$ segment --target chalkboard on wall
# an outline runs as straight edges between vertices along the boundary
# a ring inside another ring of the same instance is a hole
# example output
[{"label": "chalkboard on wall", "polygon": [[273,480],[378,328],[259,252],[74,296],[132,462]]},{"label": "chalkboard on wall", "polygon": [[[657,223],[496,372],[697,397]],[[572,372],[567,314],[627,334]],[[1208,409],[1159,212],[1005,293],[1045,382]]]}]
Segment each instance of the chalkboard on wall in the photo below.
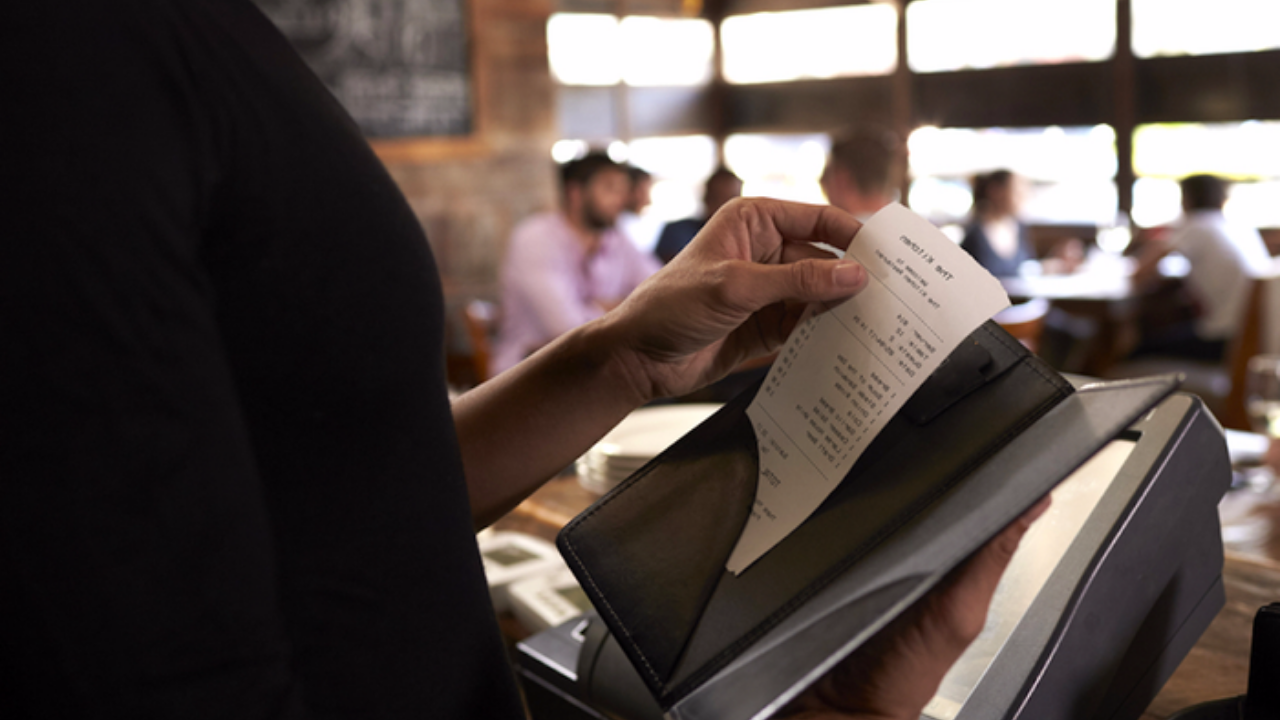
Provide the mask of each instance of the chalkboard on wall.
[{"label": "chalkboard on wall", "polygon": [[371,138],[417,136],[462,136],[473,132],[472,94],[464,0],[255,0],[262,9],[284,33]]}]

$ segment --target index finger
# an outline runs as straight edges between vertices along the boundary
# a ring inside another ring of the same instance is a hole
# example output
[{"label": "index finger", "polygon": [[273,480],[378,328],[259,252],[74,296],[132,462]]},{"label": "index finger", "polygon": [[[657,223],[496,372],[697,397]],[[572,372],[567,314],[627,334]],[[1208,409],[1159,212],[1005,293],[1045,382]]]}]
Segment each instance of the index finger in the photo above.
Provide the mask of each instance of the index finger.
[{"label": "index finger", "polygon": [[780,201],[773,201],[760,208],[765,211],[780,235],[787,240],[830,245],[842,251],[847,249],[853,238],[862,227],[862,223],[849,213],[829,205],[812,205]]},{"label": "index finger", "polygon": [[861,223],[850,214],[832,207],[755,197],[734,199],[716,212],[688,248],[679,255],[682,263],[693,263],[692,255],[712,260],[736,259],[767,263],[792,262],[798,259],[831,257],[813,245],[820,243],[842,251],[848,248],[851,240],[861,227]]}]

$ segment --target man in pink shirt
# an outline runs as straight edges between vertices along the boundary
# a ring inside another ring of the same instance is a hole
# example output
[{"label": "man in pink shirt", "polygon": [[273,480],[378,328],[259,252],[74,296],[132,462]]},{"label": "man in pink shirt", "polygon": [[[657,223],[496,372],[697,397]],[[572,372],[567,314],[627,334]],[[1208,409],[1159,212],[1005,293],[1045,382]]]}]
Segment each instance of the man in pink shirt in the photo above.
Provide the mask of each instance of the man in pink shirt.
[{"label": "man in pink shirt", "polygon": [[630,180],[626,169],[601,153],[593,153],[561,166],[561,209],[532,216],[521,222],[513,232],[501,272],[503,318],[492,356],[491,376],[503,371],[558,336],[601,315],[619,303],[660,266],[655,259],[639,251],[615,225],[630,193]]}]

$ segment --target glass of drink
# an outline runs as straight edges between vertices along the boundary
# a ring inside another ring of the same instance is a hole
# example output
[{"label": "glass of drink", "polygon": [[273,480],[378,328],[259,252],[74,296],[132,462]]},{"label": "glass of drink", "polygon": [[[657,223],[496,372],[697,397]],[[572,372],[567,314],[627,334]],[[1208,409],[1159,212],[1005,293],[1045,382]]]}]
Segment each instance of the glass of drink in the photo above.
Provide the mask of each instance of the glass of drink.
[{"label": "glass of drink", "polygon": [[[1280,355],[1258,355],[1250,358],[1247,366],[1245,394],[1246,411],[1252,430],[1271,439],[1272,451],[1280,440]],[[1273,453],[1268,450],[1267,457],[1259,466],[1247,469],[1244,474],[1248,485],[1258,491],[1265,491],[1275,486],[1275,470],[1268,462]]]},{"label": "glass of drink", "polygon": [[1280,355],[1256,355],[1248,361],[1245,394],[1246,410],[1253,431],[1274,438],[1280,437]]}]

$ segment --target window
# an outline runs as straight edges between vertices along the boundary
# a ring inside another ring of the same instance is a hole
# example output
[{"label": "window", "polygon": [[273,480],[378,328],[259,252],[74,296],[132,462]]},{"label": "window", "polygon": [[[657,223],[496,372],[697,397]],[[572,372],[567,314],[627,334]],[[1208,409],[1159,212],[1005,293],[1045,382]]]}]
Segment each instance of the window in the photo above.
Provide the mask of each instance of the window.
[{"label": "window", "polygon": [[1209,3],[1198,0],[1131,0],[1133,52],[1139,57],[1190,55],[1256,51],[1280,48],[1280,4],[1273,0],[1215,0]]},{"label": "window", "polygon": [[725,19],[721,26],[724,77],[730,83],[760,83],[815,78],[886,74],[893,72],[897,62],[897,11],[891,4],[876,4],[732,16]]},{"label": "window", "polygon": [[813,203],[826,203],[819,181],[830,144],[829,138],[823,134],[736,134],[728,137],[725,144],[725,161],[727,166],[743,180],[743,195],[766,197]]},{"label": "window", "polygon": [[1275,201],[1280,195],[1280,121],[1249,121],[1241,123],[1183,124],[1160,124],[1140,126],[1134,135],[1134,169],[1138,177],[1134,187],[1133,220],[1140,226],[1155,226],[1169,223],[1177,219],[1181,212],[1181,197],[1177,181],[1188,174],[1205,173],[1223,176],[1233,182],[1225,212],[1237,221],[1257,227],[1280,227],[1280,204]]},{"label": "window", "polygon": [[705,20],[630,16],[622,18],[605,14],[556,13],[552,15],[547,26],[548,55],[553,76],[561,83],[567,85],[608,86],[622,82],[636,86],[691,86],[708,83],[713,74],[714,34],[711,24]]},{"label": "window", "polygon": [[671,19],[652,17],[630,16],[621,20],[621,52],[623,56],[623,81],[632,86],[689,86],[707,84],[713,77],[714,31],[710,22],[700,19]]},{"label": "window", "polygon": [[1117,167],[1114,129],[1107,125],[1088,127],[1005,128],[963,129],[918,128],[908,139],[910,169],[913,179],[908,200],[912,208],[940,225],[965,221],[973,205],[969,181],[974,174],[1006,168],[1029,182],[1021,213],[1024,220],[1035,223],[1111,225],[1115,220],[1118,205],[1114,179]]},{"label": "window", "polygon": [[700,212],[703,194],[703,184],[718,165],[718,151],[715,141],[708,135],[669,137],[639,138],[629,143],[629,162],[650,172],[654,179],[651,191],[651,204],[644,214],[661,223],[693,216]]},{"label": "window", "polygon": [[619,44],[619,26],[617,16],[602,14],[553,14],[548,21],[547,30],[548,56],[552,74],[561,84],[613,86],[621,80],[621,59],[616,51]]},{"label": "window", "polygon": [[907,52],[909,67],[918,72],[935,72],[967,69],[981,69],[1016,65],[1095,61],[1107,59],[1114,53],[1116,33],[1116,0],[1110,0],[933,0],[916,0],[907,5]]}]

